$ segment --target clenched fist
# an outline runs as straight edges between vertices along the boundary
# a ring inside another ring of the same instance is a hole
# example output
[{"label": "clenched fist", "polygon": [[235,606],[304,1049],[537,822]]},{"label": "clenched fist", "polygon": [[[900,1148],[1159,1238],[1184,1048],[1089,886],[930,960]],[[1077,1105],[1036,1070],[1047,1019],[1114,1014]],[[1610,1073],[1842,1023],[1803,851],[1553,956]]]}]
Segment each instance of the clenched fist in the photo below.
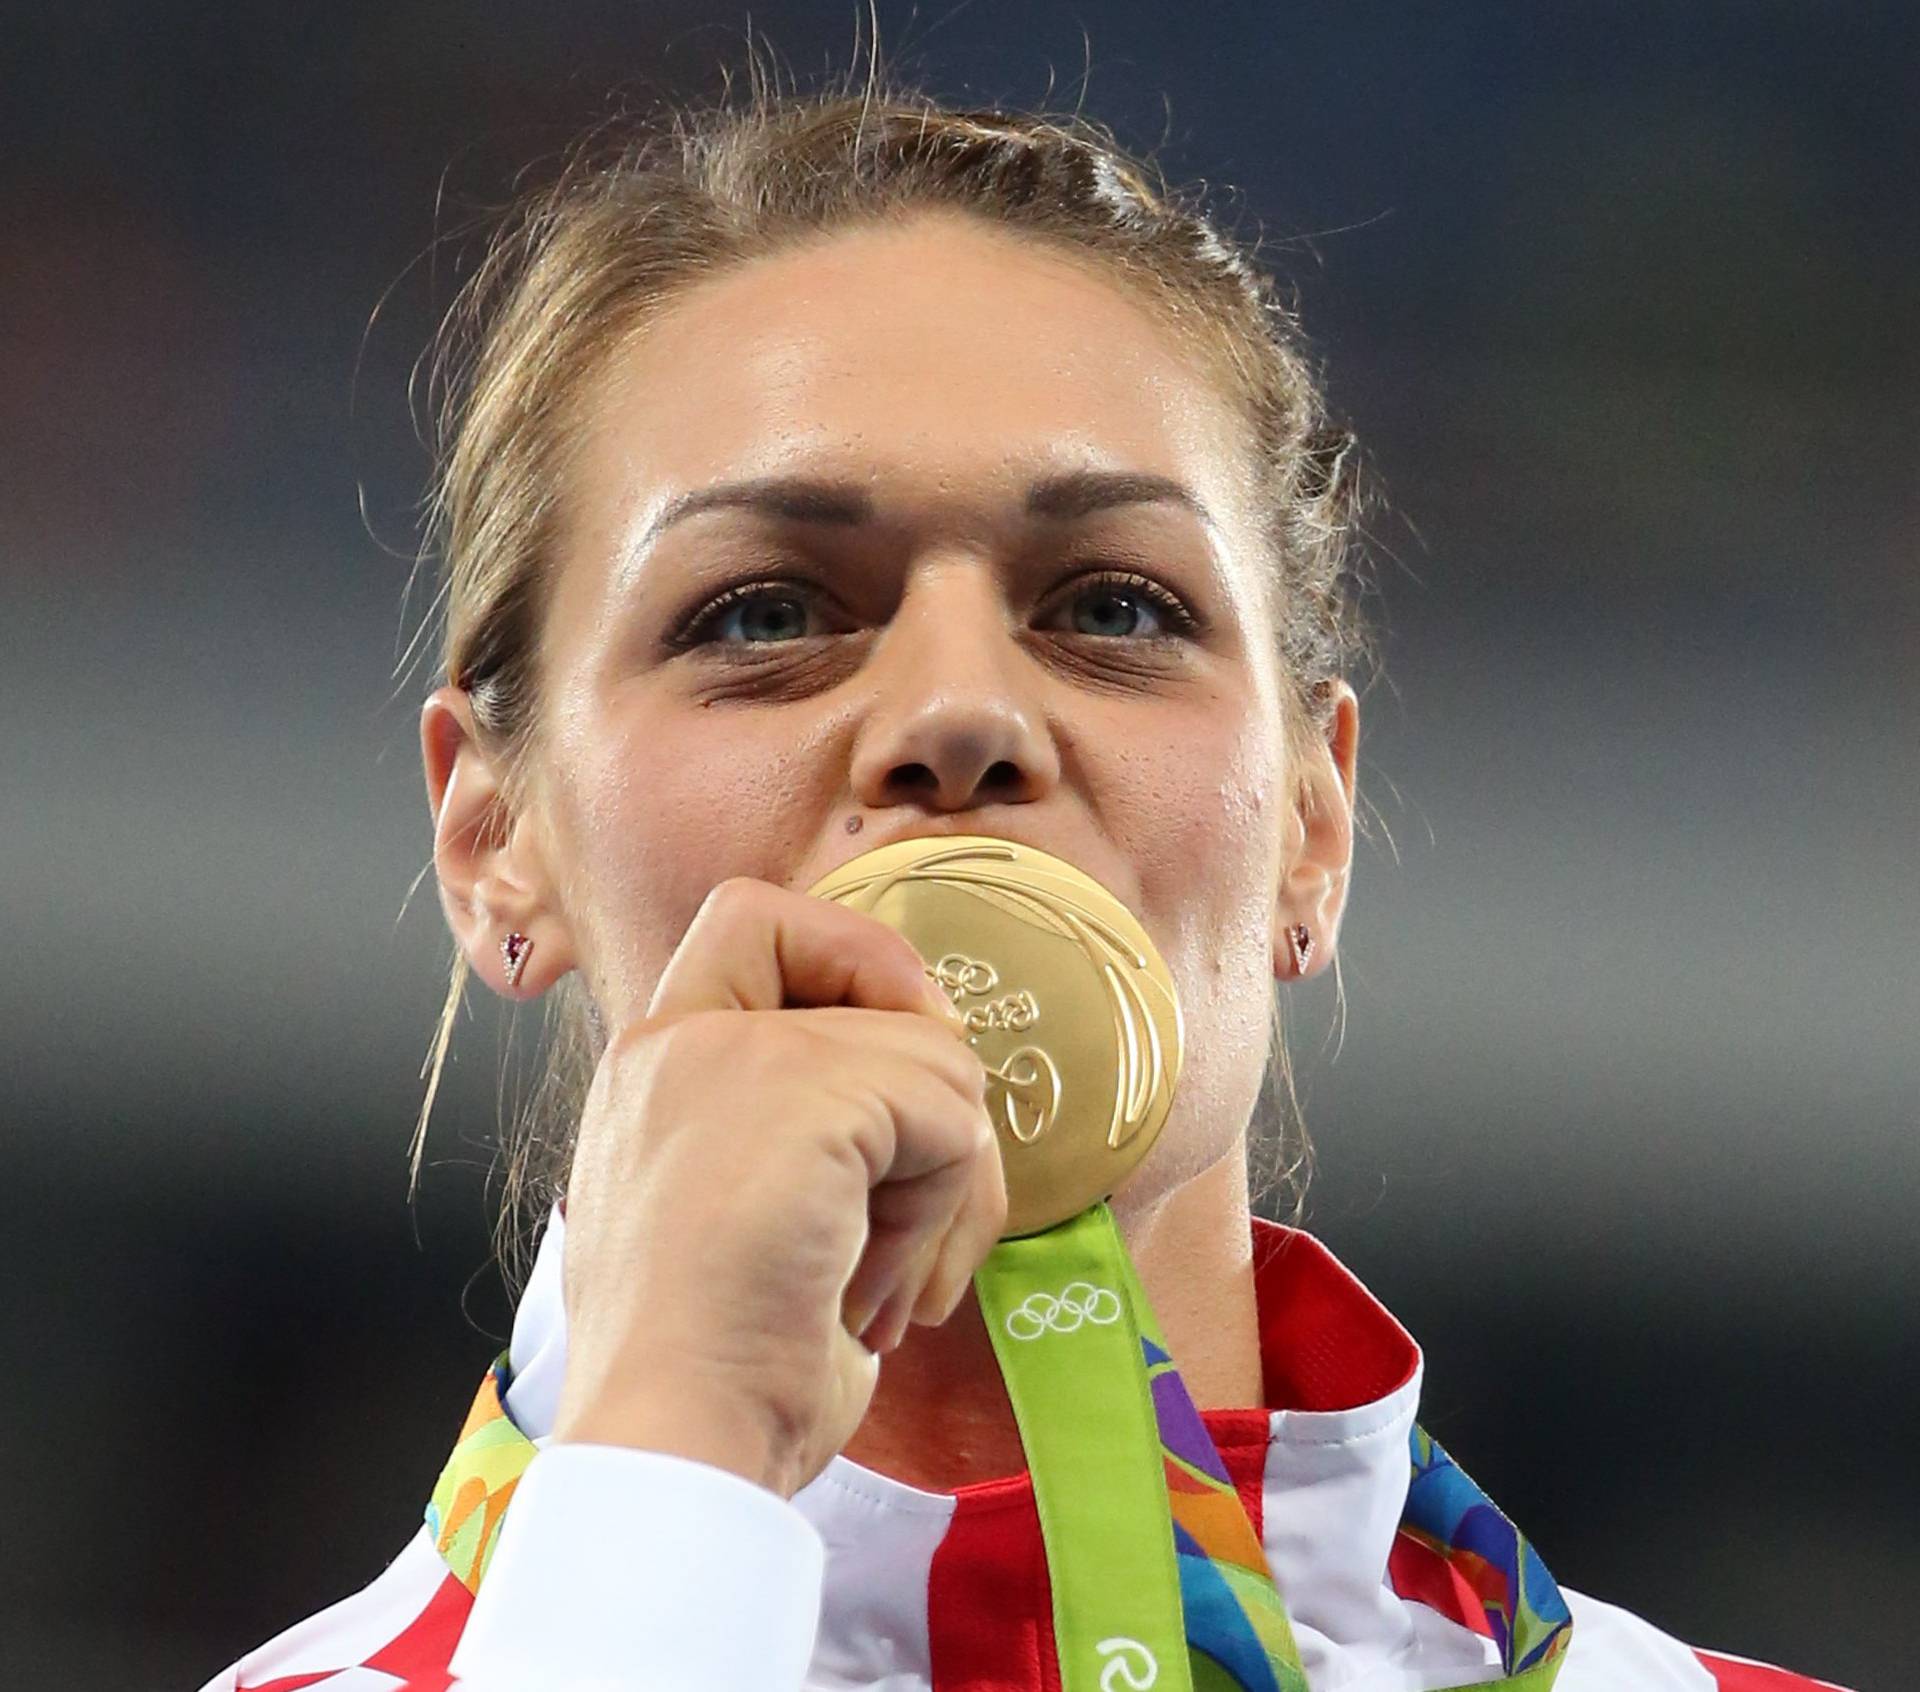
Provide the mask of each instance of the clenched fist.
[{"label": "clenched fist", "polygon": [[585,1104],[567,1191],[565,1274],[570,1353],[553,1437],[669,1452],[716,1464],[791,1497],[848,1441],[865,1415],[882,1361],[912,1321],[938,1325],[954,1311],[1006,1221],[1001,1155],[985,1104],[985,1069],[911,943],[869,914],[747,877],[715,886],[683,936],[643,1018],[612,1033]]}]

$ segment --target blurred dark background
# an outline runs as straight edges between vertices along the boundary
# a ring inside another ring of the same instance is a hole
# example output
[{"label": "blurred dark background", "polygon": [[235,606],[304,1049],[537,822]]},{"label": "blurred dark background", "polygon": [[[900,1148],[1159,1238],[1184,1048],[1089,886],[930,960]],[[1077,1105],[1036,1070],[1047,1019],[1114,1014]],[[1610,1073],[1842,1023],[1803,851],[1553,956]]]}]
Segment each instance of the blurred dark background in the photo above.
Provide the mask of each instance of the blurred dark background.
[{"label": "blurred dark background", "polygon": [[[879,7],[894,62],[948,96],[1063,105],[1086,108],[1263,227],[1392,502],[1374,526],[1386,679],[1363,700],[1362,779],[1375,811],[1344,936],[1345,1021],[1325,983],[1297,998],[1301,1081],[1320,1156],[1307,1219],[1410,1325],[1429,1353],[1425,1422],[1533,1535],[1556,1574],[1690,1639],[1876,1689],[1910,1684],[1920,1490],[1919,970],[1920,520],[1920,34],[1911,4],[975,4]],[[488,1258],[490,1136],[538,1035],[481,992],[457,1033],[422,1199],[410,1209],[404,1158],[447,952],[434,886],[415,725],[423,678],[394,679],[426,595],[402,603],[425,457],[408,420],[406,374],[453,289],[453,255],[413,261],[611,103],[713,89],[741,56],[744,7],[430,0],[294,6],[81,0],[5,10],[0,162],[0,861],[7,1253],[0,1683],[191,1689],[241,1651],[371,1578],[408,1536],[510,1308]],[[760,1],[750,21],[804,81],[851,57],[856,7]]]}]

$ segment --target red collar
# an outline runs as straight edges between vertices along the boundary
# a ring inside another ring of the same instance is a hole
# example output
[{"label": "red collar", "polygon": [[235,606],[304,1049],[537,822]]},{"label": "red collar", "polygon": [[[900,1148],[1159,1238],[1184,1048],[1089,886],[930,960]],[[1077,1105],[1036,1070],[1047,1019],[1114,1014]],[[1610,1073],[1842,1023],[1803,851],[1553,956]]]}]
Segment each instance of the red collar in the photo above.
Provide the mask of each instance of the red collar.
[{"label": "red collar", "polygon": [[1379,1400],[1409,1383],[1419,1366],[1421,1353],[1410,1335],[1361,1282],[1310,1234],[1256,1217],[1251,1222],[1265,1409],[1320,1412],[1354,1409]]}]

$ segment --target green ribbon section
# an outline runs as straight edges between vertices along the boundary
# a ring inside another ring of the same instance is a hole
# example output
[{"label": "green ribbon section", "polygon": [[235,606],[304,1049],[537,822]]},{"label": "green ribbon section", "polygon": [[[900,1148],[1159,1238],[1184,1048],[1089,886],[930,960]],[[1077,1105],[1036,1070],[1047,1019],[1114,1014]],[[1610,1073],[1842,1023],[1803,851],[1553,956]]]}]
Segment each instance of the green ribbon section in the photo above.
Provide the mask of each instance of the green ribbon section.
[{"label": "green ribbon section", "polygon": [[1032,1476],[1050,1576],[1056,1641],[1064,1692],[1193,1692],[1162,1447],[1148,1382],[1126,1255],[1109,1207],[1103,1202],[1040,1234],[999,1243],[976,1272],[975,1285],[1020,1431]]},{"label": "green ribbon section", "polygon": [[[1508,1692],[1550,1692],[1567,1658],[1562,1653],[1527,1670],[1497,1682]],[[1452,1692],[1471,1692],[1471,1688],[1455,1688]]]}]

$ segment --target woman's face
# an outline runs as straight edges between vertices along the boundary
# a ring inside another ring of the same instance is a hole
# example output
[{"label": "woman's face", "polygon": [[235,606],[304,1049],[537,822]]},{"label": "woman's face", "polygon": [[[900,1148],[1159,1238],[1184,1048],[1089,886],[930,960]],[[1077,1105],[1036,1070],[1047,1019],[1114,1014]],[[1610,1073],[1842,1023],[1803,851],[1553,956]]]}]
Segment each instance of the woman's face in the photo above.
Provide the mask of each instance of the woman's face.
[{"label": "woman's face", "polygon": [[[1146,310],[1107,281],[1029,242],[950,217],[928,217],[752,263],[693,290],[612,366],[583,435],[541,658],[545,707],[538,828],[516,837],[517,878],[541,903],[475,933],[480,962],[509,925],[535,936],[534,971],[579,966],[610,1030],[639,1016],[703,897],[724,878],[751,875],[799,891],[854,855],[898,838],[951,831],[996,835],[1042,847],[1092,874],[1137,913],[1168,962],[1181,997],[1189,1054],[1173,1117],[1137,1182],[1178,1185],[1231,1147],[1257,1098],[1285,924],[1304,919],[1329,952],[1347,875],[1355,706],[1344,688],[1334,737],[1312,769],[1290,772],[1244,428],[1203,369]],[[1328,814],[1309,830],[1294,805],[1294,779],[1311,779]]]}]

